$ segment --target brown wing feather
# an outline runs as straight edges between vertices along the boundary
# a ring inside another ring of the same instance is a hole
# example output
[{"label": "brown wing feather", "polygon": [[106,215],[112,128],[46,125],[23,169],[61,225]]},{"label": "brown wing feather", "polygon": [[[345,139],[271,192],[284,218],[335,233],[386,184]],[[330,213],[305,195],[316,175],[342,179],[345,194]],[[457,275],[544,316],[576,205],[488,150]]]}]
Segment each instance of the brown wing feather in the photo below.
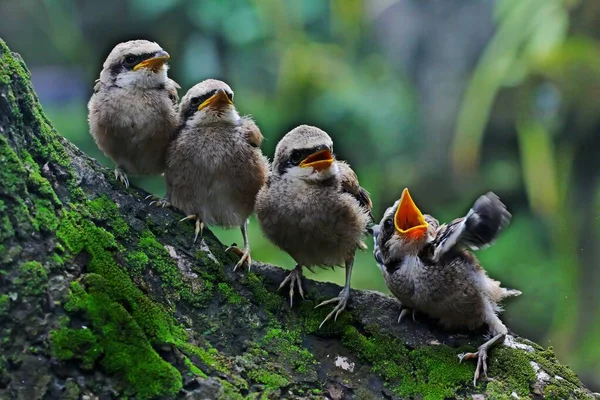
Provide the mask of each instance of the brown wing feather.
[{"label": "brown wing feather", "polygon": [[357,175],[346,162],[338,161],[338,165],[340,170],[342,189],[343,191],[352,195],[359,203],[363,207],[368,211],[369,217],[373,220],[372,210],[373,206],[370,196],[367,190],[360,186]]},{"label": "brown wing feather", "polygon": [[247,116],[242,118],[242,126],[243,132],[248,143],[253,147],[259,148],[262,144],[263,136],[260,131],[260,130],[254,121],[249,117]]},{"label": "brown wing feather", "polygon": [[178,101],[179,101],[178,90],[179,89],[181,88],[179,84],[173,80],[172,79],[168,79],[166,85],[165,83],[165,87],[169,94],[169,98],[173,101],[173,105],[177,105]]}]

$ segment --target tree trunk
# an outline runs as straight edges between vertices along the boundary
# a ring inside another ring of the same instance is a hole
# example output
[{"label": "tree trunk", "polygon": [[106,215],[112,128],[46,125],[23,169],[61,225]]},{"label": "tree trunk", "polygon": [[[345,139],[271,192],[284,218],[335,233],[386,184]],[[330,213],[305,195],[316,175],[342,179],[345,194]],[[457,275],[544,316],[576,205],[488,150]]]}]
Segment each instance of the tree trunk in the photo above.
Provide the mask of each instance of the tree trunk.
[{"label": "tree trunk", "polygon": [[45,399],[188,398],[192,399],[279,398],[475,398],[476,393],[499,399],[534,394],[551,398],[594,398],[571,370],[557,362],[551,349],[546,350],[526,339],[509,337],[504,345],[490,351],[488,379],[472,387],[473,362],[458,363],[457,353],[474,350],[481,341],[481,334],[444,333],[423,317],[397,324],[399,305],[395,299],[371,291],[353,291],[349,309],[337,321],[318,328],[328,309],[312,310],[317,302],[335,296],[340,287],[305,280],[306,300],[297,299],[291,310],[286,295],[275,292],[286,271],[256,262],[251,271],[232,272],[236,258],[224,252],[224,247],[208,229],[201,244],[192,244],[192,224],[179,224],[180,215],[172,210],[150,207],[143,192],[135,188],[126,189],[105,169],[55,132],[42,110],[22,59],[0,42],[0,399]]}]

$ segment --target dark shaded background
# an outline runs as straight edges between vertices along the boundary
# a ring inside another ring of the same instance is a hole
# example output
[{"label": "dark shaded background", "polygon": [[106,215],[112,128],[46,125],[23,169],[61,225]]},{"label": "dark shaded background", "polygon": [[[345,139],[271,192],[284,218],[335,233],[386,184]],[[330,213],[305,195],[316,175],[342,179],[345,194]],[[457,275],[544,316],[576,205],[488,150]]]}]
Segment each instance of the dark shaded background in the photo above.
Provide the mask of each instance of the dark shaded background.
[{"label": "dark shaded background", "polygon": [[[141,38],[158,41],[172,56],[170,75],[182,85],[181,97],[190,86],[207,77],[225,79],[235,90],[238,110],[254,116],[266,137],[262,150],[271,157],[277,142],[288,130],[301,123],[318,125],[333,137],[338,158],[349,160],[374,199],[377,219],[407,185],[421,209],[445,221],[463,215],[478,195],[492,189],[509,205],[514,221],[494,247],[477,253],[492,277],[523,291],[523,296],[509,302],[503,318],[513,331],[555,348],[561,362],[570,364],[590,387],[600,391],[600,170],[600,3],[596,0],[242,0],[229,2],[214,0],[1,0],[0,5],[0,36],[27,61],[43,105],[59,132],[106,165],[112,165],[95,147],[86,127],[86,104],[106,54],[120,41]],[[352,286],[388,292],[369,250],[358,256]],[[266,242],[253,219],[250,230],[253,258],[291,268],[293,260]],[[162,196],[165,187],[160,178],[140,178],[132,182]],[[343,270],[322,271],[311,278],[343,283]],[[238,231],[215,230],[225,243],[242,241]]]}]

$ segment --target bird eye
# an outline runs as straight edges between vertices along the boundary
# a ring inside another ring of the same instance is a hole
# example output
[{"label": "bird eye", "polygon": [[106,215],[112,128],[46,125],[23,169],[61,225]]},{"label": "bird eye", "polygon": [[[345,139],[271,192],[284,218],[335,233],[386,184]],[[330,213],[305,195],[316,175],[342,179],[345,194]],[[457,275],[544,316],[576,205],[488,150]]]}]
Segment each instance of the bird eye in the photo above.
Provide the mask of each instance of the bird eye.
[{"label": "bird eye", "polygon": [[296,150],[294,150],[291,155],[290,160],[293,163],[291,164],[297,165],[301,162],[302,158],[302,155],[300,151]]},{"label": "bird eye", "polygon": [[193,99],[192,97],[190,104],[193,106],[198,106],[200,103],[200,98],[198,97],[194,97]]},{"label": "bird eye", "polygon": [[393,223],[392,219],[387,219],[386,221],[385,219],[384,225],[386,229],[388,229],[392,227]]},{"label": "bird eye", "polygon": [[233,92],[226,92],[226,94],[230,101],[233,102],[234,96]]},{"label": "bird eye", "polygon": [[129,56],[125,57],[124,62],[125,65],[130,67],[134,66],[137,62],[137,58],[136,57],[132,55],[127,55]]}]

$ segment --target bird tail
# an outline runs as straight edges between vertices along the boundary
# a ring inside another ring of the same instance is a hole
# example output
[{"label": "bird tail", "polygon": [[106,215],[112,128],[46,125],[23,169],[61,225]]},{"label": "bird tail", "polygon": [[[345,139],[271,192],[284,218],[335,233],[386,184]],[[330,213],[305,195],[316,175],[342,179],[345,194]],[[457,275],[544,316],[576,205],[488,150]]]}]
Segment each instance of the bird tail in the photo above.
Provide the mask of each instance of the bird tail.
[{"label": "bird tail", "polygon": [[510,223],[511,215],[506,208],[497,195],[492,192],[488,192],[477,199],[473,206],[465,218],[465,228],[461,240],[473,250],[484,248],[490,246],[498,236],[501,231]]}]

